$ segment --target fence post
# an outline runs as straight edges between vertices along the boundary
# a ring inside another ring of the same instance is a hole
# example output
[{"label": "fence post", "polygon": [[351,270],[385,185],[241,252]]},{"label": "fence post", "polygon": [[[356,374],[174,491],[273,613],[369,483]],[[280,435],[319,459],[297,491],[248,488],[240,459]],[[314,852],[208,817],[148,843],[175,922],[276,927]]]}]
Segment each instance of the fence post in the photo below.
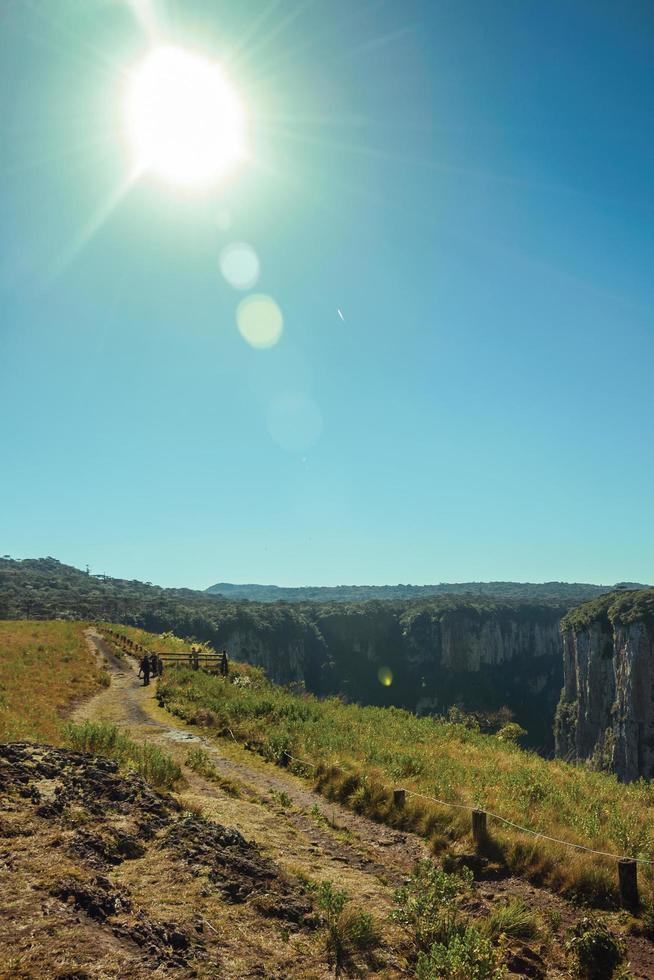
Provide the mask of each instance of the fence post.
[{"label": "fence post", "polygon": [[625,908],[634,910],[638,908],[639,900],[637,878],[637,862],[633,859],[626,858],[618,860],[618,869],[619,889],[621,905]]},{"label": "fence post", "polygon": [[472,835],[476,845],[480,845],[484,843],[487,837],[486,812],[482,810],[477,809],[472,811]]},{"label": "fence post", "polygon": [[393,800],[394,806],[399,808],[403,808],[405,804],[406,800],[406,792],[404,788],[393,789]]}]

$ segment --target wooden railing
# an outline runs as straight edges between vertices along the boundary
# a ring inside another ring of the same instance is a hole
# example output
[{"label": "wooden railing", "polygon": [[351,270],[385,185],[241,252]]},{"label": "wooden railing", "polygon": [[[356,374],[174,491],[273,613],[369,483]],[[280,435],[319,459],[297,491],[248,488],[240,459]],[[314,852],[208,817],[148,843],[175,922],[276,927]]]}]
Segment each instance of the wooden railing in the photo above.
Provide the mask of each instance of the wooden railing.
[{"label": "wooden railing", "polygon": [[194,669],[201,669],[210,673],[221,673],[222,655],[214,653],[179,651],[153,651],[127,636],[109,628],[103,627],[102,632],[107,635],[110,639],[126,653],[141,657],[154,655],[160,658],[165,666],[188,666]]}]

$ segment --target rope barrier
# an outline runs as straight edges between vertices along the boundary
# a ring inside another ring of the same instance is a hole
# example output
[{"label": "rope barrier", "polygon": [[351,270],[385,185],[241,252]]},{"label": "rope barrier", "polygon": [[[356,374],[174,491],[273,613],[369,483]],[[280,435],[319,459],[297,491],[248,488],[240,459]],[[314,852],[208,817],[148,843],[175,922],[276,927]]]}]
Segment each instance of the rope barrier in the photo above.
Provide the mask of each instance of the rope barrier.
[{"label": "rope barrier", "polygon": [[[517,824],[500,815],[488,810],[483,810],[488,816],[524,833],[565,846],[613,859],[618,861],[625,860],[630,860],[641,864],[654,865],[654,860],[619,855],[591,848],[587,846],[563,840]],[[454,807],[472,812],[483,808],[445,801],[409,790],[405,790],[406,794],[445,806]]]},{"label": "rope barrier", "polygon": [[[520,825],[500,815],[488,810],[482,810],[488,816],[512,828],[535,837],[575,849],[605,857],[618,861],[630,860],[640,864],[654,866],[654,860],[618,855],[561,839],[546,834]],[[472,813],[484,808],[443,800],[406,789],[405,792],[407,796],[411,796],[446,807],[456,808]],[[284,751],[285,756],[295,762],[316,769],[318,765],[307,760],[300,759]],[[345,772],[344,767],[332,763],[333,767]]]},{"label": "rope barrier", "polygon": [[[604,857],[617,861],[631,861],[638,864],[654,866],[654,860],[618,855],[561,839],[546,834],[520,825],[498,814],[480,807],[446,801],[410,790],[405,789],[406,795],[444,806],[463,810],[471,813],[482,811],[489,817],[520,832],[567,847]],[[295,763],[317,769],[319,765],[311,761],[301,759],[284,750],[282,754]],[[107,631],[124,642],[129,638]],[[332,767],[344,772],[345,768],[332,762]],[[234,742],[239,744],[232,731],[227,729]]]},{"label": "rope barrier", "polygon": [[308,766],[314,768],[318,768],[317,764],[304,760],[302,760],[291,755],[291,754],[284,750],[283,755],[296,762],[300,764]]}]

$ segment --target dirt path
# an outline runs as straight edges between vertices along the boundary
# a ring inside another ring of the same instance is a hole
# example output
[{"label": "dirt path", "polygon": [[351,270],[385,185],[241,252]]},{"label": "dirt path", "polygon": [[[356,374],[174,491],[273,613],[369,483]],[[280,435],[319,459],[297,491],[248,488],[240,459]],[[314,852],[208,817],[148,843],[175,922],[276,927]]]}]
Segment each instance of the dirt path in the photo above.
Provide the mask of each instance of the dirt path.
[{"label": "dirt path", "polygon": [[[133,738],[153,740],[184,765],[190,747],[199,745],[208,753],[220,779],[207,779],[185,767],[186,785],[178,795],[189,806],[201,810],[206,817],[237,828],[288,872],[314,880],[328,880],[348,891],[368,909],[385,918],[392,904],[393,889],[404,881],[417,861],[430,856],[426,843],[411,833],[402,833],[358,815],[336,803],[332,804],[310,789],[305,782],[227,740],[212,741],[158,707],[155,683],[145,688],[137,677],[137,664],[133,658],[117,659],[98,632],[87,630],[88,641],[96,656],[107,664],[113,683],[88,701],[75,707],[72,720],[104,720],[122,726]],[[546,976],[559,979],[568,976],[561,953],[565,929],[579,917],[579,909],[547,891],[515,878],[506,878],[501,881],[480,883],[475,892],[481,910],[509,897],[519,896],[549,919],[560,919],[560,941],[542,955],[550,964]],[[632,977],[638,980],[654,979],[654,946],[643,938],[626,936]],[[388,964],[387,976],[408,975],[400,960]]]},{"label": "dirt path", "polygon": [[[89,629],[87,635],[96,655],[106,661],[112,676],[112,684],[73,711],[72,721],[101,720],[120,725],[134,738],[149,738],[184,763],[190,746],[200,744],[227,785],[227,791],[215,782],[186,769],[187,788],[180,795],[203,806],[209,815],[237,826],[245,835],[251,834],[278,862],[313,878],[329,878],[356,894],[376,900],[383,906],[391,904],[392,889],[403,882],[417,861],[430,856],[425,842],[412,834],[401,833],[360,816],[312,791],[302,780],[271,765],[233,743],[216,744],[158,708],[155,682],[144,688],[138,677],[134,658],[117,659],[99,633]],[[229,795],[231,788],[241,796]]]}]

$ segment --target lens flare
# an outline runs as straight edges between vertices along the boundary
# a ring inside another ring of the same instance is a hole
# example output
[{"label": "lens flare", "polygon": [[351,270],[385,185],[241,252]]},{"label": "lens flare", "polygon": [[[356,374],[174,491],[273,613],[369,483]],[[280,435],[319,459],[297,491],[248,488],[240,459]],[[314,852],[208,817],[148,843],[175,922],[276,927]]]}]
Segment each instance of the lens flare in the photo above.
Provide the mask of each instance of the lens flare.
[{"label": "lens flare", "polygon": [[234,243],[225,247],[220,254],[219,263],[222,274],[228,283],[236,289],[243,290],[251,289],[259,279],[260,267],[259,259],[254,249],[246,243]]},{"label": "lens flare", "polygon": [[273,347],[280,339],[283,329],[283,315],[278,305],[270,296],[263,294],[255,294],[242,300],[237,309],[236,317],[239,331],[248,344],[254,348],[263,349]]},{"label": "lens flare", "polygon": [[378,669],[377,676],[379,681],[383,686],[388,687],[392,685],[393,679],[393,674],[389,667],[383,666]]}]

